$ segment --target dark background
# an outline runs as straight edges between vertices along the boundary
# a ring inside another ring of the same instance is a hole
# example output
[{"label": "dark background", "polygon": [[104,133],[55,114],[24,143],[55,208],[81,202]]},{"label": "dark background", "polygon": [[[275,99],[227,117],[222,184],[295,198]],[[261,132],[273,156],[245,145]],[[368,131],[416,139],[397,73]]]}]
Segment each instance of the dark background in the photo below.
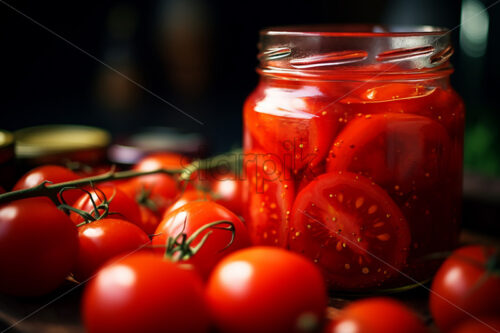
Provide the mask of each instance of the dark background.
[{"label": "dark background", "polygon": [[[256,64],[258,30],[269,26],[295,24],[338,23],[429,24],[455,28],[460,24],[462,3],[456,0],[427,0],[415,1],[393,0],[349,1],[342,0],[232,1],[179,0],[78,2],[58,1],[9,1],[9,4],[110,66],[121,72],[204,123],[200,125],[80,51],[0,2],[0,65],[1,71],[0,128],[12,130],[34,125],[52,123],[74,123],[100,126],[109,130],[116,136],[136,131],[145,126],[162,125],[203,133],[216,151],[223,151],[241,142],[241,109],[243,101],[257,83]],[[469,56],[462,49],[459,41],[460,27],[453,31],[455,54],[452,59],[456,72],[452,76],[452,84],[464,98],[467,107],[466,168],[490,175],[500,175],[499,125],[497,83],[500,76],[499,22],[500,4],[488,9],[489,28],[485,55],[477,57]],[[490,6],[495,1],[483,0],[483,6]]]}]

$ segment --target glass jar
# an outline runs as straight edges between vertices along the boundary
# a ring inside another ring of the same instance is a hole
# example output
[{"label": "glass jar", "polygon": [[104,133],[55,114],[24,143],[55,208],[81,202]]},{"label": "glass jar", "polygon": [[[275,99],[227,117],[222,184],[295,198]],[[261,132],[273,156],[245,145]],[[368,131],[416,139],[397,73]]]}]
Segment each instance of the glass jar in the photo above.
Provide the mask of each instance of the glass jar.
[{"label": "glass jar", "polygon": [[244,104],[244,162],[247,210],[244,216],[254,244],[284,247],[309,257],[320,267],[332,289],[356,292],[397,288],[415,285],[430,278],[439,263],[435,258],[452,249],[457,243],[461,213],[462,167],[464,120],[464,107],[461,99],[448,83],[452,70],[449,59],[453,52],[447,30],[429,27],[339,26],[313,26],[309,27],[287,27],[263,30],[259,38],[260,82]]}]

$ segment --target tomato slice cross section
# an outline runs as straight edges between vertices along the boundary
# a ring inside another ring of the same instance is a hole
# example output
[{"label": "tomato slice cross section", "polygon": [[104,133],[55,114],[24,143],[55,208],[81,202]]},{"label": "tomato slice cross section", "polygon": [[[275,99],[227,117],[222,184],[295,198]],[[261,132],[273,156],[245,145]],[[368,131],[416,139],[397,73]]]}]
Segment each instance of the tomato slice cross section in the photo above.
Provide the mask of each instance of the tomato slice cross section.
[{"label": "tomato slice cross section", "polygon": [[353,173],[340,171],[323,174],[310,183],[298,194],[292,209],[292,215],[290,223],[289,242],[290,249],[312,258],[322,269],[333,288],[348,290],[378,286],[395,274],[398,269],[405,265],[411,238],[408,224],[398,207],[384,190],[367,178]]},{"label": "tomato slice cross section", "polygon": [[415,185],[428,188],[447,177],[445,173],[448,169],[447,165],[451,148],[450,141],[445,128],[437,122],[429,118],[417,115],[398,113],[388,113],[375,115],[361,115],[357,118],[350,121],[336,139],[329,153],[327,160],[327,171],[345,170],[359,173],[372,179],[379,185],[398,194],[410,192]]}]

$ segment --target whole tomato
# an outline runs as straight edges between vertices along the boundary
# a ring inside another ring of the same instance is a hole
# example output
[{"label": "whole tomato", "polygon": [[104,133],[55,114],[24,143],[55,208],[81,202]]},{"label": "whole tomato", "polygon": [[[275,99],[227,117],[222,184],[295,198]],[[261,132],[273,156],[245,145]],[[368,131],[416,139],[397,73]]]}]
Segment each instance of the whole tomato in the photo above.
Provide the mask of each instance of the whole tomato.
[{"label": "whole tomato", "polygon": [[498,248],[475,245],[460,248],[453,252],[449,258],[442,264],[434,278],[431,289],[430,300],[430,309],[437,325],[442,331],[446,332],[461,322],[470,319],[470,315],[477,317],[484,316],[498,316],[500,307],[500,277],[498,269],[500,252]]},{"label": "whole tomato", "polygon": [[59,286],[70,272],[76,260],[78,249],[78,240],[77,229],[68,217],[49,200],[45,198],[32,198],[14,201],[0,206],[0,292],[14,295],[25,296],[41,295],[52,291]]},{"label": "whole tomato", "polygon": [[206,289],[206,298],[217,328],[222,332],[241,333],[247,332],[251,333],[280,332],[313,332],[321,326],[327,305],[327,295],[324,281],[320,272],[312,262],[297,254],[279,248],[269,247],[254,247],[238,251],[224,258],[216,267],[210,276]]},{"label": "whole tomato", "polygon": [[112,258],[121,254],[126,255],[135,252],[144,248],[151,242],[146,233],[137,226],[123,220],[106,218],[83,225],[79,227],[79,252],[77,261],[74,272],[75,278],[79,281],[84,281],[90,277],[107,261]]},{"label": "whole tomato", "polygon": [[117,262],[113,262],[103,267],[89,283],[84,292],[82,305],[83,321],[88,333],[107,333],[111,332],[130,333],[144,332],[153,333],[158,332],[195,333],[208,331],[209,319],[203,299],[203,285],[201,280],[194,271],[183,268],[179,265],[152,254],[141,253],[131,255]]},{"label": "whole tomato", "polygon": [[324,332],[327,333],[343,333],[347,332],[352,333],[422,333],[428,331],[419,318],[402,304],[390,298],[378,297],[379,298],[363,299],[352,303],[342,310],[338,317],[328,325]]},{"label": "whole tomato", "polygon": [[211,183],[211,188],[215,198],[215,202],[216,202],[226,207],[235,213],[239,215],[243,215],[243,182],[236,174],[232,173],[231,174],[227,174],[220,177],[214,177]]},{"label": "whole tomato", "polygon": [[[76,208],[91,214],[95,216],[94,207],[92,203],[92,199],[97,206],[101,204],[105,201],[109,201],[109,206],[108,217],[117,219],[121,219],[135,224],[142,228],[142,220],[139,207],[135,200],[130,197],[117,187],[109,185],[105,185],[90,190],[91,197],[86,192],[72,205]],[[70,218],[75,224],[79,224],[85,221],[84,217],[74,212],[70,212]],[[105,209],[99,209],[99,215],[103,213]]]},{"label": "whole tomato", "polygon": [[213,199],[211,194],[202,190],[194,189],[189,189],[184,191],[180,197],[165,211],[164,216],[166,216],[172,212],[185,205],[186,203],[194,201],[205,201]]},{"label": "whole tomato", "polygon": [[151,175],[136,177],[123,184],[119,185],[119,188],[137,201],[140,205],[144,205],[148,207],[160,217],[161,217],[167,208],[176,200],[179,195],[179,193],[177,181],[168,175],[164,174],[153,174]]},{"label": "whole tomato", "polygon": [[[13,188],[14,191],[33,187],[45,181],[49,181],[55,184],[80,179],[81,177],[66,167],[55,165],[42,165],[31,170],[19,179]],[[82,194],[81,190],[74,189],[64,191],[63,195],[65,200],[69,204],[73,204]]]},{"label": "whole tomato", "polygon": [[189,164],[190,160],[185,156],[173,153],[162,152],[158,153],[154,153],[147,156],[140,160],[133,168],[134,170],[139,171],[152,171],[163,168],[173,170],[179,170],[185,168]]},{"label": "whole tomato", "polygon": [[[187,203],[183,206],[172,212],[166,215],[156,230],[153,239],[153,246],[157,247],[156,251],[161,254],[165,253],[164,245],[166,247],[168,237],[175,238],[181,234],[185,234],[187,239],[197,231],[208,224],[219,221],[225,222],[206,229],[197,236],[189,246],[196,247],[205,236],[208,236],[201,247],[187,262],[193,265],[203,277],[207,277],[217,262],[227,255],[237,250],[241,249],[250,245],[250,241],[246,228],[239,218],[226,208],[220,205],[210,201],[197,201]],[[230,230],[230,225],[228,222],[232,223],[233,231]]]}]

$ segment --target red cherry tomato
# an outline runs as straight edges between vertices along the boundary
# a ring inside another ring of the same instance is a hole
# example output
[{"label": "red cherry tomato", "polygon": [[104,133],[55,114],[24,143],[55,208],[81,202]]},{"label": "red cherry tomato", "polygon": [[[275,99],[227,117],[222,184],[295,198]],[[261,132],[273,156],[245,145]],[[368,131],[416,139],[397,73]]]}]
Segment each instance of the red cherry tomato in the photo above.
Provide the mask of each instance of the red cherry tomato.
[{"label": "red cherry tomato", "polygon": [[294,195],[294,183],[288,169],[276,158],[271,154],[267,154],[257,151],[250,151],[245,155],[243,165],[246,182],[246,187],[245,191],[248,195],[246,211],[246,217],[248,230],[254,245],[286,246],[286,232],[285,228],[288,222]]},{"label": "red cherry tomato", "polygon": [[[80,179],[81,177],[69,169],[68,168],[56,165],[42,165],[44,166],[37,167],[33,169],[20,178],[13,188],[14,191],[33,187],[45,181],[49,181],[55,184]],[[80,190],[75,189],[64,191],[63,196],[67,203],[71,205],[80,197],[82,193]]]},{"label": "red cherry tomato", "polygon": [[405,263],[411,238],[408,224],[397,206],[383,190],[371,181],[362,176],[346,172],[336,172],[321,175],[311,182],[298,194],[292,210],[289,249],[303,254],[313,259],[321,267],[334,288],[353,289],[379,285],[396,273],[393,268],[401,268]]},{"label": "red cherry tomato", "polygon": [[497,315],[497,317],[485,317],[487,318],[482,317],[475,319],[469,319],[462,322],[452,329],[451,333],[496,333],[500,332],[500,316]]},{"label": "red cherry tomato", "polygon": [[419,318],[402,304],[389,298],[372,298],[370,299],[365,299],[353,302],[341,311],[338,317],[330,323],[324,333],[403,333],[424,333],[428,331]]},{"label": "red cherry tomato", "polygon": [[153,207],[158,216],[162,216],[165,211],[177,198],[179,194],[178,186],[176,181],[168,175],[162,174],[154,174],[152,175],[136,177],[121,185],[118,187],[131,197],[137,200],[140,205],[146,203],[149,207]]},{"label": "red cherry tomato", "polygon": [[222,205],[239,215],[243,215],[243,182],[236,174],[232,173],[219,177],[214,177],[214,179],[211,183],[211,188],[216,197],[215,202],[216,202]]},{"label": "red cherry tomato", "polygon": [[435,276],[432,284],[430,298],[430,309],[438,328],[445,332],[461,322],[470,319],[469,314],[477,317],[484,316],[498,316],[500,307],[500,277],[497,273],[499,262],[499,249],[483,246],[466,246],[455,251],[442,265]]},{"label": "red cherry tomato", "polygon": [[212,200],[212,196],[207,192],[200,190],[193,189],[189,189],[185,191],[184,191],[180,197],[165,211],[164,216],[164,217],[168,215],[172,212],[185,205],[186,203],[194,201],[203,201]]},{"label": "red cherry tomato", "polygon": [[168,169],[177,170],[185,168],[189,164],[190,160],[184,156],[178,154],[172,153],[156,153],[149,155],[139,161],[133,168],[133,170],[140,171],[152,171],[163,168]]},{"label": "red cherry tomato", "polygon": [[318,269],[304,257],[282,249],[271,247],[254,247],[233,253],[222,260],[216,267],[211,275],[206,288],[206,293],[208,304],[217,327],[222,332],[254,333],[277,332],[312,332],[321,326],[327,303],[327,296],[324,281]]},{"label": "red cherry tomato", "polygon": [[396,190],[397,194],[410,192],[417,183],[419,188],[434,186],[447,177],[449,157],[451,146],[449,138],[444,127],[438,123],[428,118],[416,115],[401,113],[387,113],[375,115],[361,115],[349,122],[341,133],[337,136],[327,159],[327,172],[343,170],[358,173],[370,178],[376,183],[388,191]]},{"label": "red cherry tomato", "polygon": [[144,248],[150,243],[149,237],[137,226],[131,223],[117,219],[104,219],[92,222],[79,227],[79,253],[77,263],[74,272],[76,279],[83,282],[97,272],[98,269],[107,261],[112,258],[121,254],[126,255]]},{"label": "red cherry tomato", "polygon": [[230,225],[224,224],[210,228],[202,232],[192,244],[192,247],[196,246],[207,233],[211,233],[210,234],[201,248],[192,258],[187,261],[193,265],[203,277],[208,277],[208,275],[215,265],[225,256],[237,250],[241,249],[250,245],[250,241],[245,227],[239,218],[226,208],[220,205],[210,201],[198,201],[188,203],[176,210],[166,215],[156,230],[153,239],[153,246],[158,247],[156,251],[162,255],[166,250],[160,246],[166,246],[168,237],[174,238],[183,232],[188,239],[193,233],[202,227],[210,223],[218,221],[230,221],[234,226],[234,238],[230,246],[232,235],[231,231],[219,229],[221,227],[226,227]]},{"label": "red cherry tomato", "polygon": [[148,235],[152,235],[155,231],[161,221],[160,217],[157,216],[159,215],[151,210],[151,209],[144,205],[139,205],[140,210],[141,214],[141,229]]},{"label": "red cherry tomato", "polygon": [[44,198],[31,198],[11,202],[0,206],[0,266],[2,270],[0,277],[0,292],[21,296],[32,296],[41,295],[52,291],[59,286],[70,272],[76,260],[78,245],[77,230],[69,218],[49,200]]},{"label": "red cherry tomato", "polygon": [[[92,198],[98,206],[100,204],[104,201],[104,196],[109,202],[109,215],[108,217],[116,219],[121,219],[132,223],[142,227],[142,221],[139,207],[135,200],[130,197],[120,189],[113,186],[104,185],[90,191]],[[75,203],[73,206],[76,208],[91,213],[94,209],[90,196],[85,192]],[[79,224],[84,222],[84,218],[75,212],[71,212],[70,217],[75,224]],[[104,211],[100,210],[100,214]]]},{"label": "red cherry tomato", "polygon": [[102,333],[115,332],[128,333],[145,332],[152,333],[159,332],[197,333],[208,332],[209,320],[203,297],[203,287],[201,279],[192,271],[152,254],[141,253],[132,255],[104,266],[89,283],[84,292],[82,306],[83,320],[87,333]]}]

